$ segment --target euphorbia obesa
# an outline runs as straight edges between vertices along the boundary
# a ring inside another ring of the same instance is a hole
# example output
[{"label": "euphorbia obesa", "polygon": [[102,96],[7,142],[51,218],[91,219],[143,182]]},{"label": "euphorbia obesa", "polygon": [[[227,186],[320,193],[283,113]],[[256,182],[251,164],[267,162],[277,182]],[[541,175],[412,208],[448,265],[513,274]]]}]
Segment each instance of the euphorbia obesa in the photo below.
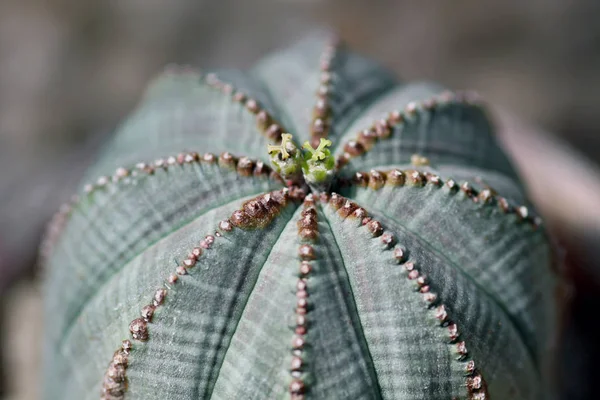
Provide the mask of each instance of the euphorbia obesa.
[{"label": "euphorbia obesa", "polygon": [[139,108],[126,120],[89,174],[89,183],[55,216],[42,250],[46,261],[44,394],[47,399],[441,399],[546,399],[543,374],[547,361],[547,347],[555,323],[550,245],[539,218],[532,215],[516,174],[496,142],[492,126],[479,99],[470,94],[448,92],[436,85],[397,81],[379,65],[318,36],[266,58],[248,72],[229,70],[203,73],[187,68],[170,68],[152,84]]}]

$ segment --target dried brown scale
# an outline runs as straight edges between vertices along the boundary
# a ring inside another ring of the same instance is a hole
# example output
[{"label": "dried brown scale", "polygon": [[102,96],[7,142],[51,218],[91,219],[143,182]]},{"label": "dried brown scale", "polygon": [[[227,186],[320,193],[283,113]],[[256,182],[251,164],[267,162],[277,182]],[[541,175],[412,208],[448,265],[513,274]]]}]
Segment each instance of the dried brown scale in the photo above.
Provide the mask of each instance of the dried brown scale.
[{"label": "dried brown scale", "polygon": [[381,119],[375,123],[373,128],[374,128],[376,136],[379,139],[385,139],[389,137],[391,133],[391,126],[388,120],[386,119]]},{"label": "dried brown scale", "polygon": [[255,163],[249,158],[247,157],[241,157],[238,162],[237,167],[237,172],[242,176],[249,177],[247,176],[252,176]]},{"label": "dried brown scale", "polygon": [[406,261],[407,255],[407,251],[403,247],[397,246],[396,246],[393,253],[395,258],[398,263],[403,263]]},{"label": "dried brown scale", "polygon": [[383,187],[385,183],[386,178],[385,175],[375,170],[373,170],[369,173],[368,178],[369,176],[368,183],[368,187],[374,190],[377,190]]},{"label": "dried brown scale", "polygon": [[271,140],[275,141],[279,141],[282,133],[284,133],[284,131],[282,127],[278,124],[276,123],[272,123],[265,132],[265,135]]},{"label": "dried brown scale", "polygon": [[261,131],[265,131],[270,125],[271,124],[271,120],[270,116],[265,110],[261,110],[257,115],[257,125]]},{"label": "dried brown scale", "polygon": [[374,126],[371,127],[363,130],[359,133],[357,141],[363,145],[365,149],[366,150],[370,149],[375,142],[377,141],[378,137],[376,130]]},{"label": "dried brown scale", "polygon": [[359,207],[352,213],[350,217],[357,219],[361,221],[365,218],[367,217],[367,213],[365,209]]},{"label": "dried brown scale", "polygon": [[123,382],[125,379],[125,369],[122,365],[118,365],[113,363],[109,368],[107,372],[107,376],[113,380],[115,382]]},{"label": "dried brown scale", "polygon": [[138,172],[144,173],[150,175],[152,175],[154,172],[154,167],[151,166],[151,165],[141,162],[143,163],[137,163],[135,167]]},{"label": "dried brown scale", "polygon": [[386,233],[381,236],[381,241],[385,248],[391,248],[395,243],[395,236],[389,233]]},{"label": "dried brown scale", "polygon": [[202,255],[203,251],[204,250],[200,247],[194,247],[191,252],[191,256],[195,257],[197,259]]},{"label": "dried brown scale", "polygon": [[253,114],[258,114],[261,109],[256,100],[252,99],[248,99],[245,104],[246,108]]},{"label": "dried brown scale", "polygon": [[168,291],[164,288],[161,288],[157,290],[156,291],[153,298],[153,304],[156,306],[162,305],[166,296],[167,292]]},{"label": "dried brown scale", "polygon": [[[408,259],[408,251],[403,247],[395,243],[394,235],[388,232],[384,232],[382,225],[377,221],[371,218],[366,218],[361,226],[366,227],[373,237],[379,237],[384,244],[393,243],[391,246],[384,246],[384,251],[391,251],[394,261],[406,272],[406,276],[409,281],[416,283],[418,288],[416,291],[423,299],[428,306],[433,308],[433,316],[438,322],[440,327],[446,330],[448,336],[448,340],[454,348],[457,355],[457,362],[463,362],[465,374],[465,385],[467,389],[469,400],[482,400],[489,399],[486,382],[482,376],[476,369],[474,361],[469,359],[469,354],[467,350],[466,343],[460,339],[460,335],[457,324],[451,320],[444,304],[440,303],[437,295],[432,293],[426,276],[421,274],[414,261]],[[338,210],[330,201],[329,203],[334,209]],[[373,234],[375,230],[378,234]]]},{"label": "dried brown scale", "polygon": [[[516,215],[519,221],[526,223],[535,229],[539,228],[542,224],[542,219],[538,216],[534,216],[526,206],[516,206],[512,205],[503,197],[499,196],[496,192],[489,189],[484,189],[478,193],[469,182],[463,182],[460,186],[452,179],[446,180],[444,184],[441,177],[430,172],[423,172],[416,170],[403,170],[395,169],[388,171],[379,171],[373,170],[369,172],[359,172],[355,173],[352,179],[339,180],[339,184],[344,187],[351,186],[367,187],[373,190],[378,190],[382,188],[386,185],[397,186],[401,186],[408,184],[412,186],[421,187],[428,185],[438,188],[445,187],[451,194],[459,191],[474,202],[483,205],[497,205],[503,213]],[[334,194],[336,203],[334,206],[338,207],[338,204],[342,202],[341,196]]]},{"label": "dried brown scale", "polygon": [[340,209],[339,207],[338,213],[341,217],[345,219],[351,215],[358,209],[358,205],[350,200],[346,200],[344,204]]},{"label": "dried brown scale", "polygon": [[318,238],[318,233],[316,230],[308,229],[302,229],[299,233],[300,238],[304,241],[313,242]]},{"label": "dried brown scale", "polygon": [[514,210],[513,209],[505,198],[501,197],[500,196],[497,200],[500,208],[504,213],[509,213]]},{"label": "dried brown scale", "polygon": [[478,390],[482,388],[482,380],[480,375],[476,375],[467,379],[467,387],[472,390]]},{"label": "dried brown scale", "polygon": [[430,184],[437,187],[441,187],[442,186],[442,182],[441,178],[437,175],[430,173],[426,173],[425,176],[428,184]]},{"label": "dried brown scale", "polygon": [[292,381],[289,388],[291,396],[292,395],[297,394],[301,394],[303,393],[305,389],[305,385],[303,381],[297,379]]},{"label": "dried brown scale", "polygon": [[200,247],[204,249],[210,249],[212,246],[215,240],[215,237],[211,235],[206,235],[205,238],[200,241]]},{"label": "dried brown scale", "polygon": [[[369,176],[364,174],[360,172],[356,172],[354,176],[353,177],[351,182],[357,185],[363,187],[368,185],[369,177]],[[345,184],[349,184],[350,182],[344,182]]]},{"label": "dried brown scale", "polygon": [[213,163],[217,160],[217,158],[214,154],[210,153],[206,153],[202,155],[202,161],[212,164]]},{"label": "dried brown scale", "polygon": [[[345,153],[337,158],[336,163],[336,167],[338,170],[342,168],[353,158],[363,155],[369,151],[377,141],[389,138],[392,134],[393,130],[408,119],[413,118],[418,109],[431,110],[449,103],[466,104],[480,106],[481,104],[479,97],[458,92],[454,93],[446,92],[423,101],[419,103],[414,102],[408,103],[404,110],[396,110],[389,112],[385,118],[377,120],[373,123],[370,128],[363,130],[358,134],[356,139],[351,140],[342,146],[345,151]],[[346,146],[351,142],[359,143],[365,151],[359,153],[347,151]]]},{"label": "dried brown scale", "polygon": [[189,257],[191,258],[184,259],[183,264],[184,267],[186,268],[190,268],[194,267],[196,263],[196,259],[195,257],[193,258]]},{"label": "dried brown scale", "polygon": [[331,194],[328,200],[327,200],[336,210],[341,208],[345,204],[347,200],[345,198],[341,196],[336,193],[331,193]]},{"label": "dried brown scale", "polygon": [[419,171],[415,170],[406,170],[405,173],[408,179],[407,183],[411,184],[414,186],[423,186],[425,182],[425,177],[423,173]]},{"label": "dried brown scale", "polygon": [[148,322],[151,322],[152,318],[153,315],[156,308],[154,305],[148,305],[144,307],[143,307],[140,314],[143,319]]},{"label": "dried brown scale", "polygon": [[219,229],[223,231],[228,232],[232,230],[233,228],[233,227],[229,220],[224,220],[219,223]]},{"label": "dried brown scale", "polygon": [[405,184],[406,182],[406,174],[402,171],[396,169],[383,174],[385,174],[386,177],[386,182],[393,185],[397,186],[401,186]]},{"label": "dried brown scale", "polygon": [[287,189],[280,190],[261,195],[247,201],[243,204],[241,209],[233,213],[230,219],[231,224],[242,229],[253,229],[265,227],[273,220],[290,201],[294,201],[299,199],[294,198]]},{"label": "dried brown scale", "polygon": [[382,235],[383,233],[383,228],[380,222],[375,220],[371,220],[367,225],[368,230],[370,231],[373,236],[374,237],[378,237]]},{"label": "dried brown scale", "polygon": [[458,191],[458,186],[456,182],[452,179],[448,179],[445,183],[445,185],[451,193],[454,193]]},{"label": "dried brown scale", "polygon": [[309,245],[305,244],[300,246],[299,251],[299,255],[301,259],[307,261],[316,259],[315,258],[315,252],[313,247]]},{"label": "dried brown scale", "polygon": [[[247,177],[251,176],[264,177],[282,184],[284,180],[261,161],[256,162],[248,157],[242,157],[238,158],[227,152],[218,157],[208,152],[201,157],[196,151],[187,153],[181,153],[176,157],[162,158],[154,161],[154,168],[145,163],[135,163],[135,170],[123,168],[118,168],[112,177],[103,176],[97,179],[95,184],[85,184],[82,191],[88,196],[93,195],[96,191],[104,189],[109,184],[114,185],[133,175],[143,174],[147,176],[154,175],[155,167],[167,169],[171,166],[181,164],[180,159],[189,164],[197,162],[202,162],[212,164],[218,161],[221,167],[235,169],[240,176]],[[40,245],[40,253],[42,265],[48,260],[57,242],[65,227],[74,208],[78,207],[81,200],[80,196],[72,196],[69,202],[63,204],[50,221]]]},{"label": "dried brown scale", "polygon": [[417,270],[413,270],[408,273],[408,278],[411,280],[416,280],[419,276],[419,274]]},{"label": "dried brown scale", "polygon": [[253,173],[254,176],[261,176],[266,175],[268,176],[271,172],[271,168],[264,164],[264,162],[260,161],[256,161]]},{"label": "dried brown scale", "polygon": [[448,325],[448,329],[450,340],[453,342],[457,340],[459,335],[457,325],[453,323],[452,323]]},{"label": "dried brown scale", "polygon": [[232,85],[228,83],[225,83],[218,78],[216,74],[212,73],[204,77],[204,82],[209,86],[232,98],[235,103],[243,104],[244,106],[251,114],[255,115],[257,127],[262,134],[272,141],[281,141],[281,135],[285,130],[281,128],[281,124],[266,110],[260,105],[256,99],[250,98],[244,93],[240,92]]},{"label": "dried brown scale", "polygon": [[121,343],[121,348],[114,353],[103,379],[100,397],[101,400],[108,400],[123,399],[127,388],[127,382],[126,371],[128,364],[128,359],[131,348],[131,343],[128,339]]},{"label": "dried brown scale", "polygon": [[129,326],[129,329],[132,335],[133,339],[141,341],[147,341],[149,336],[148,337],[147,321],[142,318],[137,318],[132,321]]},{"label": "dried brown scale", "polygon": [[311,265],[306,261],[302,261],[300,267],[299,271],[301,276],[304,277],[308,276],[311,273],[312,269]]},{"label": "dried brown scale", "polygon": [[467,351],[466,345],[464,341],[456,343],[456,350],[458,354],[461,357],[465,357],[468,353],[468,349]]},{"label": "dried brown scale", "polygon": [[493,198],[492,192],[488,189],[485,189],[481,191],[478,196],[480,201],[483,203],[487,203],[491,201]]},{"label": "dried brown scale", "polygon": [[468,182],[464,182],[460,187],[460,190],[468,197],[476,201],[478,200],[478,194],[475,190]]},{"label": "dried brown scale", "polygon": [[364,153],[365,149],[361,143],[356,141],[351,140],[344,145],[344,151],[355,157]]},{"label": "dried brown scale", "polygon": [[219,157],[218,161],[220,166],[224,167],[235,168],[238,161],[232,154],[228,152],[223,152]]}]

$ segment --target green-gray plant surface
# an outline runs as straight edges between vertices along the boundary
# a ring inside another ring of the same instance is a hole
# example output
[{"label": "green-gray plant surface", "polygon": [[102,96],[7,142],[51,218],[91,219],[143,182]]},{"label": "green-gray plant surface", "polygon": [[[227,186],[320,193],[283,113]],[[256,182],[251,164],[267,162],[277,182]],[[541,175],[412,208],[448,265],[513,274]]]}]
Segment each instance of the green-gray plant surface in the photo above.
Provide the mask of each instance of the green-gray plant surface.
[{"label": "green-gray plant surface", "polygon": [[515,171],[495,141],[494,130],[480,99],[469,93],[452,93],[436,85],[398,81],[379,65],[346,49],[344,45],[317,34],[267,58],[248,71],[223,70],[206,73],[183,67],[170,67],[152,83],[138,109],[125,121],[90,172],[88,182],[54,217],[41,251],[46,265],[44,371],[43,393],[46,399],[173,399],[402,399],[421,400],[548,399],[545,377],[556,319],[552,249],[540,219],[533,215]]}]

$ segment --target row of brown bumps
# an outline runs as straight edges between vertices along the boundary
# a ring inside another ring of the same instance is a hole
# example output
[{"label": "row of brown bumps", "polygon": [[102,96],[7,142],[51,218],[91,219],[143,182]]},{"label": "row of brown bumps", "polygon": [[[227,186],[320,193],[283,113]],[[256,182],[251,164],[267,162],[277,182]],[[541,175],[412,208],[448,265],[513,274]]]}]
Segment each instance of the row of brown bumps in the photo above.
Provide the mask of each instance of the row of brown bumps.
[{"label": "row of brown bumps", "polygon": [[346,165],[352,158],[360,156],[370,150],[377,141],[389,138],[396,127],[416,116],[419,110],[430,111],[438,107],[450,104],[464,104],[482,107],[482,100],[478,94],[473,92],[453,92],[447,91],[421,102],[411,102],[402,110],[391,111],[387,116],[376,121],[369,127],[359,132],[356,138],[345,143],[343,148],[345,152],[339,156],[336,161],[338,170]]},{"label": "row of brown bumps", "polygon": [[311,309],[309,306],[309,280],[313,267],[312,263],[316,258],[315,250],[312,245],[318,238],[319,234],[317,214],[314,202],[314,196],[310,193],[305,199],[304,204],[304,208],[297,223],[298,233],[302,243],[299,248],[298,252],[298,256],[300,260],[299,273],[299,277],[296,283],[296,301],[294,331],[294,335],[292,341],[292,349],[291,374],[292,380],[289,386],[290,395],[293,400],[304,400],[307,389],[307,385],[304,378],[304,369],[307,362],[305,352],[309,327],[309,312]]},{"label": "row of brown bumps", "polygon": [[[158,159],[151,163],[137,163],[134,168],[118,167],[112,176],[101,176],[95,182],[84,185],[84,194],[89,196],[98,191],[106,189],[109,185],[121,182],[129,178],[144,175],[154,175],[157,169],[167,170],[171,167],[200,162],[210,164],[217,164],[224,168],[230,168],[242,176],[268,177],[283,184],[282,178],[261,160],[256,161],[246,157],[236,157],[227,152],[217,155],[210,153],[200,154],[196,152],[189,152]],[[72,211],[82,199],[79,195],[73,195],[69,202],[63,204],[51,220],[41,245],[40,253],[43,259],[47,259],[64,227]]]},{"label": "row of brown bumps", "polygon": [[497,205],[503,213],[510,214],[515,214],[519,220],[529,224],[534,228],[538,228],[542,223],[541,218],[532,214],[526,206],[520,205],[513,205],[505,198],[499,195],[495,190],[490,187],[485,187],[478,192],[469,182],[459,183],[452,179],[444,180],[436,174],[427,171],[392,169],[394,170],[382,171],[372,170],[369,172],[357,172],[351,179],[341,182],[342,186],[350,184],[362,187],[367,187],[373,190],[378,190],[382,188],[386,185],[395,186],[402,186],[406,185],[418,187],[430,186],[437,188],[445,188],[452,194],[460,192],[473,201],[480,204]]}]

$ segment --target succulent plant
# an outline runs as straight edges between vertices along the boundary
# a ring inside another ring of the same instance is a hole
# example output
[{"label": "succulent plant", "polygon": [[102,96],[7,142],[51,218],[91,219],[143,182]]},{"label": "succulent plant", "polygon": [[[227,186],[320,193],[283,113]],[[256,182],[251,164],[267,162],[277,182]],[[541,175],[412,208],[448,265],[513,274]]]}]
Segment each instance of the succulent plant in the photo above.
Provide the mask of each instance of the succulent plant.
[{"label": "succulent plant", "polygon": [[556,318],[552,249],[539,217],[533,215],[516,174],[494,138],[493,126],[480,99],[470,93],[451,93],[433,84],[398,82],[381,66],[320,35],[315,35],[264,60],[248,72],[220,71],[206,74],[184,67],[171,67],[150,86],[142,103],[121,127],[88,176],[93,179],[54,217],[42,248],[46,269],[45,303],[44,392],[47,399],[449,399],[546,399],[545,378]]}]

